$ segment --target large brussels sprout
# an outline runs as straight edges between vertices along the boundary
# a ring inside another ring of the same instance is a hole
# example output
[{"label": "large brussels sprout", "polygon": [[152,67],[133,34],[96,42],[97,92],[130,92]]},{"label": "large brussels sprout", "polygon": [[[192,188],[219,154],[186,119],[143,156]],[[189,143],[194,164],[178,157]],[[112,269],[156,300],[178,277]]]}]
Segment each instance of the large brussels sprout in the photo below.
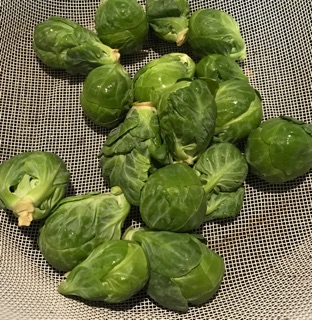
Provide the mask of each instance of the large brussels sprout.
[{"label": "large brussels sprout", "polygon": [[150,61],[137,72],[134,77],[134,97],[136,101],[144,102],[149,101],[153,103],[156,108],[161,95],[166,89],[174,84],[179,80],[188,78],[193,79],[195,72],[195,62],[187,55],[183,53],[169,53],[171,54],[166,54],[159,58]]},{"label": "large brussels sprout", "polygon": [[262,179],[270,183],[277,184],[290,181],[308,172],[312,166],[312,125],[290,117],[281,116],[276,118],[272,118],[265,121],[256,129],[252,131],[248,138],[245,150],[245,156],[253,173]]},{"label": "large brussels sprout", "polygon": [[261,99],[258,92],[246,81],[233,79],[220,83],[217,92],[216,90],[215,100],[217,107],[217,116],[214,136],[214,141],[219,142],[227,141],[234,143],[247,137],[252,130],[259,126],[263,117]]},{"label": "large brussels sprout", "polygon": [[222,282],[225,269],[224,262],[221,256],[210,249],[195,236],[185,233],[177,233],[165,231],[150,231],[142,229],[134,230],[130,227],[123,236],[126,239],[131,239],[139,242],[145,251],[147,256],[150,268],[150,279],[147,286],[147,291],[148,295],[162,306],[169,309],[182,312],[187,312],[188,308],[188,304],[196,305],[200,305],[211,299],[218,290]]},{"label": "large brussels sprout", "polygon": [[157,36],[162,39],[169,42],[173,42],[180,46],[186,41],[188,33],[188,23],[190,12],[189,4],[187,0],[146,0],[146,12],[148,21],[151,27],[154,31]]},{"label": "large brussels sprout", "polygon": [[210,54],[205,56],[197,63],[196,68],[196,75],[199,77],[203,77],[211,79],[216,81],[221,82],[228,80],[235,79],[248,81],[247,76],[243,72],[240,66],[231,57],[220,54]]},{"label": "large brussels sprout", "polygon": [[[248,164],[240,150],[231,143],[224,142],[224,143],[213,144],[202,154],[194,165],[194,169],[198,175],[201,181],[207,197],[206,216],[207,214],[206,220],[210,220],[214,218],[221,218],[234,217],[239,213],[243,203],[244,189],[242,186],[248,173]],[[227,209],[231,206],[231,210]]]},{"label": "large brussels sprout", "polygon": [[39,240],[39,247],[45,259],[55,268],[62,271],[67,271],[71,270],[88,256],[94,248],[103,242],[110,240],[120,239],[122,226],[130,210],[130,206],[119,187],[113,187],[111,192],[103,193],[90,193],[85,195],[73,196],[65,198],[59,202],[59,203],[45,222],[44,226],[40,229]]},{"label": "large brussels sprout", "polygon": [[115,127],[125,116],[126,112],[130,109],[133,99],[132,81],[129,74],[121,64],[110,64],[108,65],[100,66],[91,71],[84,82],[82,92],[80,96],[80,102],[84,112],[92,121],[98,125],[109,128]]},{"label": "large brussels sprout", "polygon": [[200,180],[193,169],[189,165],[179,163],[177,164],[171,164],[157,170],[147,179],[142,191],[140,203],[140,213],[143,220],[147,226],[153,229],[180,232],[184,232],[189,231],[198,227],[203,223],[205,217],[206,205],[206,196]]},{"label": "large brussels sprout", "polygon": [[197,55],[202,56],[215,53],[225,55],[237,60],[244,60],[246,57],[246,44],[240,33],[239,26],[235,19],[227,13],[223,11],[215,9],[202,9],[194,12],[191,16],[189,22],[189,31],[188,42]]},{"label": "large brussels sprout", "polygon": [[51,152],[37,151],[20,153],[1,163],[0,168],[0,208],[6,208],[13,211],[13,213],[18,219],[18,226],[29,226],[32,220],[39,220],[44,218],[49,215],[51,211],[55,206],[65,195],[70,179],[70,175],[65,164],[59,156]]},{"label": "large brussels sprout", "polygon": [[80,74],[87,75],[93,68],[103,65],[118,62],[120,55],[117,49],[113,49],[102,43],[95,33],[81,26],[75,22],[65,18],[59,17],[51,17],[45,21],[35,26],[33,37],[33,46],[34,50],[43,63],[52,68],[60,69],[64,69],[71,74]]},{"label": "large brussels sprout", "polygon": [[160,99],[158,107],[159,114],[161,135],[167,144],[174,161],[180,162],[184,162],[191,165],[196,161],[199,156],[209,145],[214,133],[216,117],[216,106],[214,97],[210,91],[208,82],[204,79],[196,79],[191,81],[181,81],[168,88],[163,94]]},{"label": "large brussels sprout", "polygon": [[108,177],[111,186],[120,186],[129,202],[133,205],[139,205],[141,191],[150,173],[156,167],[167,163],[168,159],[168,154],[166,145],[162,143],[159,130],[159,123],[156,109],[149,103],[134,103],[123,122],[116,128],[109,133],[100,154],[100,165],[104,177]]},{"label": "large brussels sprout", "polygon": [[123,54],[127,54],[132,53],[141,49],[146,38],[147,38],[149,26],[147,20],[147,18],[142,6],[135,0],[101,0],[95,14],[95,28],[101,41],[111,47],[116,48]]},{"label": "large brussels sprout", "polygon": [[97,301],[104,301],[108,303],[118,303],[123,302],[143,288],[149,277],[149,272],[147,260],[145,253],[138,243],[132,241],[120,240],[111,240],[101,244],[93,250],[89,256],[72,270],[67,276],[66,280],[59,285],[58,290],[61,294],[78,296],[88,300]]}]

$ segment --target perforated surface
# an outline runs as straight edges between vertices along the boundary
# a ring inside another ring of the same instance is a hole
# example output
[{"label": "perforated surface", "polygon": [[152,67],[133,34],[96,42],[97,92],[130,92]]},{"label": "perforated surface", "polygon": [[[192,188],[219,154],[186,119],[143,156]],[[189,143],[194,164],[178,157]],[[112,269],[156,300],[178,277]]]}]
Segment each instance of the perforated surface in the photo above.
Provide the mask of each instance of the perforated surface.
[{"label": "perforated surface", "polygon": [[[182,315],[164,310],[149,300],[144,293],[140,293],[126,303],[114,306],[101,303],[87,303],[79,299],[66,298],[56,292],[62,276],[45,262],[38,249],[36,240],[39,224],[35,222],[30,228],[18,228],[16,219],[8,212],[0,211],[0,318],[5,320],[20,319],[171,319],[312,319],[312,214],[311,172],[305,176],[281,186],[270,186],[250,175],[247,180],[245,202],[240,216],[236,219],[220,223],[214,222],[204,225],[201,231],[207,239],[209,246],[223,256],[226,264],[226,276],[219,292],[213,300],[201,307],[191,308],[188,314]],[[71,174],[70,195],[98,190],[103,191],[108,190],[108,185],[101,176],[97,156],[108,132],[94,125],[84,117],[79,101],[83,78],[48,69],[37,60],[31,46],[33,26],[53,15],[60,15],[71,19],[93,30],[93,20],[98,1],[66,0],[3,0],[1,9],[0,58],[1,69],[0,112],[0,162],[21,151],[42,150],[55,152],[65,161]],[[311,26],[312,4],[305,0],[258,1],[246,0],[218,1],[190,1],[192,11],[206,6],[221,9],[233,15],[240,25],[242,34],[247,43],[248,57],[242,66],[252,85],[262,93],[265,119],[284,114],[312,123],[311,71],[311,57],[312,47]],[[192,54],[186,45],[178,49],[150,36],[142,52],[130,57],[123,57],[121,62],[133,74],[148,61],[165,53],[180,51]],[[137,212],[133,211],[128,223],[140,223]]]}]

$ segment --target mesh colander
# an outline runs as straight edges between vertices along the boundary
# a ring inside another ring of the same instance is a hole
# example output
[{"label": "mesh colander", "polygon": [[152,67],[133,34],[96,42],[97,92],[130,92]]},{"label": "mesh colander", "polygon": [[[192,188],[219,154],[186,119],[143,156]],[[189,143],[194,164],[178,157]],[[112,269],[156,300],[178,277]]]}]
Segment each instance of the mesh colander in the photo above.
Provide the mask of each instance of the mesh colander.
[{"label": "mesh colander", "polygon": [[[198,231],[206,237],[208,246],[223,256],[226,266],[225,278],[216,297],[201,307],[191,307],[188,313],[183,315],[166,310],[150,300],[144,292],[139,293],[123,304],[115,305],[93,302],[86,302],[78,298],[67,298],[57,293],[57,286],[64,277],[43,259],[37,245],[37,238],[39,223],[35,222],[29,228],[18,228],[16,220],[10,212],[0,211],[0,319],[6,320],[17,319],[106,319],[145,320],[168,319],[262,319],[312,319],[312,192],[312,175],[308,174],[284,185],[268,185],[251,175],[247,177],[245,201],[240,216],[233,220],[207,223]],[[82,194],[92,191],[107,191],[110,185],[102,178],[98,162],[98,155],[108,131],[98,127],[84,117],[79,101],[83,78],[47,68],[38,61],[32,49],[32,32],[35,25],[53,15],[59,15],[73,20],[90,29],[94,29],[94,14],[99,1],[91,0],[3,0],[1,5],[0,62],[1,66],[0,115],[0,162],[20,152],[35,150],[51,151],[59,155],[66,163],[71,174],[71,184],[68,195]],[[238,22],[247,45],[247,58],[242,67],[254,87],[260,91],[263,99],[264,119],[285,114],[312,124],[311,63],[312,43],[311,28],[312,2],[305,0],[217,0],[205,1],[189,1],[192,11],[206,7],[224,10],[233,16]],[[193,56],[186,44],[179,48],[159,40],[151,34],[141,52],[131,56],[123,56],[121,62],[132,75],[147,62],[168,52],[181,51]],[[138,212],[134,208],[126,224],[140,225]]]}]

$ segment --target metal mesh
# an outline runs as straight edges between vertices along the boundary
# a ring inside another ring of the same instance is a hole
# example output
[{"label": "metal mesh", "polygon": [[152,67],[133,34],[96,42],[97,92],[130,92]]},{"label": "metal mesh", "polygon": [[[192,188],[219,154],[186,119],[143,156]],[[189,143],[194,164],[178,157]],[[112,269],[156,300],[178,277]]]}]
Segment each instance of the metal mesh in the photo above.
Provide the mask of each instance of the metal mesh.
[{"label": "metal mesh", "polygon": [[[0,318],[5,320],[16,319],[154,319],[312,319],[312,240],[311,235],[312,179],[311,172],[305,176],[281,186],[271,186],[250,175],[245,183],[246,193],[244,205],[239,217],[233,220],[205,224],[199,231],[207,238],[209,246],[223,256],[226,264],[226,274],[220,290],[213,300],[201,307],[191,307],[188,313],[183,315],[163,309],[153,302],[142,292],[123,304],[117,305],[84,301],[77,298],[66,298],[56,292],[63,275],[51,268],[44,260],[37,246],[37,235],[39,223],[35,222],[28,228],[18,228],[16,219],[9,212],[0,211]],[[53,15],[59,15],[73,20],[89,28],[94,29],[93,18],[99,1],[84,0],[3,0],[1,9],[0,58],[1,69],[0,112],[0,162],[22,151],[42,150],[55,152],[65,161],[71,174],[70,195],[99,190],[108,191],[108,184],[101,176],[97,157],[108,131],[100,128],[84,117],[79,101],[83,78],[47,68],[37,60],[32,49],[32,32],[35,25]],[[312,49],[311,26],[312,4],[305,0],[235,0],[206,1],[190,1],[192,11],[205,7],[222,9],[231,14],[239,23],[248,48],[248,59],[241,65],[252,85],[262,93],[265,119],[284,114],[312,123],[311,74],[311,55]],[[150,35],[142,52],[135,55],[123,57],[121,63],[133,74],[148,61],[165,53],[182,51],[192,55],[186,44],[178,49],[173,45],[167,44]],[[140,224],[138,214],[134,209],[127,223]]]}]

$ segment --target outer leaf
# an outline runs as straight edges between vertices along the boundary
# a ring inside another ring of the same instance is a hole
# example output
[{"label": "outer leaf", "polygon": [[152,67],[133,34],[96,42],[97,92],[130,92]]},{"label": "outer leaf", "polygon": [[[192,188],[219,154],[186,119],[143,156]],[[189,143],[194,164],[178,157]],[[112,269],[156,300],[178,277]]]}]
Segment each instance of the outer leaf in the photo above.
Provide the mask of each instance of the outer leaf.
[{"label": "outer leaf", "polygon": [[222,219],[236,216],[239,214],[243,204],[245,189],[244,187],[239,187],[236,191],[230,192],[224,192],[216,193],[212,192],[208,201],[207,200],[206,221],[209,221],[215,219]]},{"label": "outer leaf", "polygon": [[219,88],[216,93],[215,100],[217,107],[217,116],[214,141],[221,142],[226,141],[234,143],[248,136],[252,130],[259,126],[262,119],[262,108],[261,101],[256,92],[248,83],[247,81],[233,79],[220,83]]},{"label": "outer leaf", "polygon": [[149,62],[138,71],[134,77],[134,97],[136,101],[144,102],[148,101],[152,102],[155,107],[157,107],[160,96],[165,90],[180,80],[188,78],[190,79],[194,77],[195,71],[195,63],[188,55],[181,53],[170,53]]},{"label": "outer leaf", "polygon": [[197,63],[196,68],[196,73],[198,77],[203,77],[207,78],[221,82],[233,79],[248,81],[247,76],[243,72],[240,66],[231,58],[227,56],[220,54],[210,54],[205,56]]},{"label": "outer leaf", "polygon": [[75,295],[90,300],[103,301],[111,303],[119,303],[128,299],[134,294],[143,288],[147,281],[148,277],[148,267],[146,258],[143,249],[137,244],[133,242],[121,240],[113,240],[101,244],[80,264],[70,272],[66,280],[60,284],[58,290],[61,294],[68,295]]},{"label": "outer leaf", "polygon": [[46,220],[45,225],[41,228],[39,238],[39,247],[46,260],[54,267],[63,271],[69,271],[85,259],[90,254],[93,249],[101,243],[113,239],[120,239],[122,226],[130,210],[130,205],[125,198],[119,187],[115,187],[108,193],[92,193],[80,196],[74,196],[63,199],[58,205],[50,217]]},{"label": "outer leaf", "polygon": [[56,154],[49,152],[38,151],[20,153],[5,161],[0,166],[0,198],[3,206],[12,211],[19,219],[19,226],[29,226],[32,220],[42,219],[49,215],[51,211],[55,206],[64,196],[67,190],[68,184],[70,179],[70,175],[64,162]]},{"label": "outer leaf", "polygon": [[184,162],[189,164],[193,164],[204,150],[208,147],[212,138],[215,127],[216,115],[216,107],[213,95],[210,92],[208,83],[203,79],[196,79],[192,81],[181,81],[169,88],[163,93],[158,105],[161,133],[162,137],[167,144],[174,160],[178,162]]},{"label": "outer leaf", "polygon": [[164,275],[170,277],[180,277],[187,274],[201,262],[201,249],[198,245],[198,241],[193,239],[195,238],[188,234],[176,233],[165,231],[145,231],[140,229],[132,234],[132,239],[140,243],[147,254],[151,269],[155,272],[159,272]]},{"label": "outer leaf", "polygon": [[246,178],[248,171],[248,166],[246,160],[239,150],[232,144],[224,142],[224,143],[215,144],[210,147],[203,153],[194,166],[194,168],[199,174],[206,194],[209,194],[213,190],[217,192],[222,191],[230,192],[235,190],[240,187]]},{"label": "outer leaf", "polygon": [[219,288],[223,279],[225,268],[225,266],[222,258],[211,250],[209,250],[204,244],[200,243],[198,245],[202,251],[202,256],[201,263],[193,269],[186,275],[181,277],[172,279],[173,282],[178,285],[184,298],[190,303],[196,305],[200,305],[206,302],[213,297]]},{"label": "outer leaf", "polygon": [[151,271],[150,274],[150,278],[148,283],[147,292],[150,297],[156,301],[162,306],[169,309],[182,312],[188,312],[188,301],[184,298],[178,285],[167,276],[157,272]]}]

